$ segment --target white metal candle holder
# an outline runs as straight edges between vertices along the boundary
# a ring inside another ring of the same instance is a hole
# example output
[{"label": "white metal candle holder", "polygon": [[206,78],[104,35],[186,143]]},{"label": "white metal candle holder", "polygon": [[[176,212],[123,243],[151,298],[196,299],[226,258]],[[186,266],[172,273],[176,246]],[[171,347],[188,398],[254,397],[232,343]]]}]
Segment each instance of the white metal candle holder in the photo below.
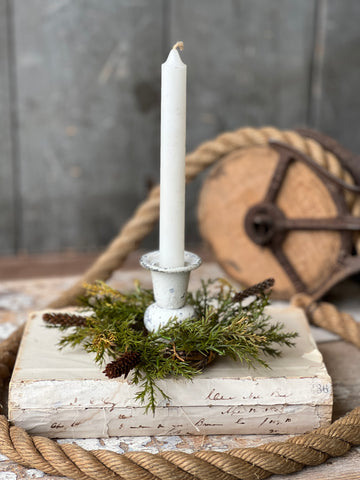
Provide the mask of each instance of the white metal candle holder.
[{"label": "white metal candle holder", "polygon": [[144,321],[145,326],[148,331],[155,331],[167,324],[170,319],[176,317],[176,321],[182,321],[194,315],[194,310],[192,306],[186,303],[188,284],[191,271],[199,267],[201,263],[201,258],[193,253],[184,251],[184,266],[174,267],[162,267],[159,261],[160,251],[154,251],[141,256],[140,263],[142,267],[151,271],[155,303],[152,304],[145,310]]}]

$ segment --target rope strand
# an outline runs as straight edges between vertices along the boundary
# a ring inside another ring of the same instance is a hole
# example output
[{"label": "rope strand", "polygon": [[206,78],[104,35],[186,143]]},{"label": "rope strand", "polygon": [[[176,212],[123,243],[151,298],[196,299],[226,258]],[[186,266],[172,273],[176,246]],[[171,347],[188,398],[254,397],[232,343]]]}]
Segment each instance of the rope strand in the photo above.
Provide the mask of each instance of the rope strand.
[{"label": "rope strand", "polygon": [[264,479],[273,474],[289,474],[299,471],[305,466],[315,466],[325,462],[328,458],[340,456],[347,452],[351,447],[360,445],[360,406],[328,427],[322,427],[307,434],[291,438],[284,442],[272,442],[253,448],[240,448],[222,452],[202,451],[191,454],[178,451],[170,451],[154,454],[143,452],[133,452],[122,455],[104,450],[87,451],[75,444],[60,444],[45,437],[31,437],[21,428],[11,427],[4,416],[0,416],[0,451],[10,459],[27,467],[38,468],[49,474],[68,476],[75,479],[84,480],[92,479],[101,480],[152,480],[158,479],[165,480],[229,480],[240,479],[245,480]]}]

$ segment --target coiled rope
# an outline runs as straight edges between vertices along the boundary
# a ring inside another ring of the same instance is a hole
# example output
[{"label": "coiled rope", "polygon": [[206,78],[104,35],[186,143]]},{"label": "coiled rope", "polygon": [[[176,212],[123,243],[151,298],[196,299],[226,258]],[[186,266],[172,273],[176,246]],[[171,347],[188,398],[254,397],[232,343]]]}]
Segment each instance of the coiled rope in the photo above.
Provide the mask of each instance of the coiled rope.
[{"label": "coiled rope", "polygon": [[[283,442],[271,442],[255,448],[239,448],[223,452],[201,451],[191,454],[175,451],[152,454],[144,452],[132,452],[121,455],[107,450],[87,451],[75,444],[60,444],[45,437],[31,436],[22,428],[11,426],[5,416],[0,416],[0,452],[13,461],[30,468],[37,468],[49,474],[69,477],[81,480],[159,480],[233,480],[237,479],[250,480],[264,479],[273,474],[289,474],[299,471],[305,466],[314,466],[323,463],[329,458],[344,455],[351,447],[360,445],[360,406],[329,426],[316,429],[308,434],[297,436]],[[189,182],[206,168],[234,150],[259,145],[266,145],[270,139],[281,141],[307,154],[320,165],[349,184],[355,183],[350,174],[343,169],[338,159],[314,140],[304,137],[293,131],[283,131],[270,127],[258,129],[244,128],[223,134],[212,140],[202,144],[186,158],[186,177]],[[58,308],[74,304],[83,291],[83,284],[109,278],[113,271],[120,267],[129,253],[137,248],[144,237],[151,231],[159,216],[159,186],[152,189],[147,198],[138,208],[106,250],[84,274],[80,280],[51,304],[49,308]],[[299,294],[293,297],[292,303],[303,308],[314,323],[340,335],[360,348],[360,327],[350,315],[338,311],[334,306],[324,303],[316,303],[307,295]],[[7,379],[11,373],[24,327],[20,327],[0,345],[0,379]],[[360,199],[346,191],[346,201],[353,215],[360,215]],[[360,240],[356,239],[356,249],[360,253]]]}]

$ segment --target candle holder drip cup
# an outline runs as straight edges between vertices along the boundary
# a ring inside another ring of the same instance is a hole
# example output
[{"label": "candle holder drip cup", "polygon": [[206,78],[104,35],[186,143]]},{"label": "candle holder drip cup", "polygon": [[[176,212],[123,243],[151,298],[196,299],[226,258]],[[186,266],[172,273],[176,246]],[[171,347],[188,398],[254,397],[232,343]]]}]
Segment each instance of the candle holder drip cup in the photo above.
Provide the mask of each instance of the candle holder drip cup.
[{"label": "candle holder drip cup", "polygon": [[199,267],[201,263],[201,258],[193,253],[184,251],[184,266],[178,267],[161,267],[159,259],[160,255],[158,250],[146,254],[141,257],[140,262],[141,266],[146,269],[151,271],[155,303],[152,304],[145,310],[144,321],[145,326],[148,331],[156,331],[161,327],[166,325],[170,319],[175,318],[178,322],[194,316],[194,310],[192,306],[186,303],[189,279],[191,271]]}]

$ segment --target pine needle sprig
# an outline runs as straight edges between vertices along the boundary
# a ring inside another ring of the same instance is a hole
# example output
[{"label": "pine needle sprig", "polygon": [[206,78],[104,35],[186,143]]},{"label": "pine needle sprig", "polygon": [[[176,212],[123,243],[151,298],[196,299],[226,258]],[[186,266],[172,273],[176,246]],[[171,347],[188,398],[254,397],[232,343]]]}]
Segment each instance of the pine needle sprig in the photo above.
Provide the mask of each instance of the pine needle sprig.
[{"label": "pine needle sprig", "polygon": [[258,365],[267,367],[266,356],[278,357],[281,353],[281,346],[291,347],[297,334],[284,331],[282,324],[271,322],[264,309],[269,303],[269,296],[266,292],[270,286],[269,280],[253,287],[252,292],[257,292],[253,301],[245,305],[235,300],[237,293],[228,281],[221,279],[203,282],[199,290],[188,295],[188,302],[194,306],[195,318],[178,323],[175,318],[156,332],[144,332],[143,320],[145,309],[154,301],[152,291],[144,289],[137,284],[134,290],[126,294],[118,292],[102,282],[89,286],[87,294],[84,299],[84,306],[92,311],[86,322],[73,327],[60,341],[60,347],[82,345],[86,351],[95,355],[95,362],[105,366],[104,374],[111,378],[128,375],[131,382],[139,387],[136,399],[154,412],[160,401],[171,401],[157,382],[171,375],[188,379],[193,379],[207,363],[206,359],[218,356],[228,356],[251,367]]},{"label": "pine needle sprig", "polygon": [[55,313],[47,313],[43,314],[43,319],[47,324],[65,328],[74,327],[82,327],[86,325],[88,320],[87,316],[83,316],[75,314],[57,312]]}]

